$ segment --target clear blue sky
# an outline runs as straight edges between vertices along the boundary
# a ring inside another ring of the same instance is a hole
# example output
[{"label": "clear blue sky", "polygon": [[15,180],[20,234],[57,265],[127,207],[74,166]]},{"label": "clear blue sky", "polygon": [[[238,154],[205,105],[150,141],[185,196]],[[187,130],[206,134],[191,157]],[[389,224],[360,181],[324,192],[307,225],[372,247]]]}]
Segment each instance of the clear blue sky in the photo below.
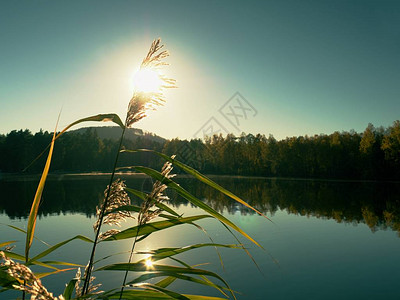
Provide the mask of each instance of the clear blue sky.
[{"label": "clear blue sky", "polygon": [[[60,128],[79,118],[99,113],[116,112],[123,118],[132,92],[132,76],[153,39],[160,36],[171,53],[169,74],[177,79],[179,88],[168,92],[166,105],[136,125],[141,128],[165,137],[191,138],[211,118],[228,131],[237,134],[241,131],[255,133],[272,134],[278,139],[296,135],[315,134],[354,129],[362,132],[369,122],[377,126],[387,126],[400,117],[400,1],[298,1],[24,1],[0,1],[0,133],[6,133],[14,129],[53,130],[59,110],[63,108],[60,123]],[[253,108],[236,128],[218,111],[238,90]]]}]

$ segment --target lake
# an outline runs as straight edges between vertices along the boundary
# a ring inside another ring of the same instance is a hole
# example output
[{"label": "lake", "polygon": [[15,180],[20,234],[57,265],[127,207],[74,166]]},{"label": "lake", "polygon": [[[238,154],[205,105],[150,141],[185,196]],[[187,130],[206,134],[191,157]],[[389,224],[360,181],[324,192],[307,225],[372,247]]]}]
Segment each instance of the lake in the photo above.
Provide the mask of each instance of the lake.
[{"label": "lake", "polygon": [[[257,263],[258,268],[242,249],[221,249],[224,267],[223,269],[214,248],[197,249],[178,257],[191,265],[207,263],[203,268],[217,272],[225,278],[234,290],[240,292],[239,299],[400,299],[398,283],[400,278],[400,182],[354,182],[218,177],[211,178],[244,199],[267,215],[273,222],[259,216],[215,191],[189,178],[176,178],[181,185],[238,225],[263,246],[263,250],[242,239]],[[95,209],[108,182],[108,176],[60,176],[51,177],[47,182],[36,229],[36,236],[50,244],[81,234],[92,238]],[[26,228],[27,217],[37,184],[38,178],[14,178],[0,180],[1,195],[0,202],[0,223]],[[201,242],[209,242],[208,236],[191,225],[182,225],[162,233],[156,233],[137,245],[136,250],[147,250],[161,247],[190,245]],[[90,244],[80,241],[72,241],[45,260],[54,259],[77,262],[86,265],[91,249]],[[112,253],[124,252],[110,258],[105,262],[126,261],[126,251],[130,249],[131,241],[101,243],[96,253],[97,260]],[[205,219],[198,222],[217,243],[236,243],[233,237],[217,221]],[[56,276],[44,278],[43,282],[54,295],[61,294],[64,286],[75,274],[74,270]],[[0,241],[17,240],[15,252],[24,253],[24,235],[2,224]],[[221,296],[218,292],[185,282],[175,282],[172,287],[176,290],[185,293],[202,293],[215,296]],[[94,274],[106,290],[121,283],[122,274],[99,271]],[[187,216],[199,213],[199,210],[174,194],[170,194],[172,204],[177,211]],[[126,184],[130,187],[146,191],[151,185],[150,179],[125,175]],[[47,247],[35,239],[31,256]],[[0,295],[0,299],[12,299],[16,295],[8,292]]]}]

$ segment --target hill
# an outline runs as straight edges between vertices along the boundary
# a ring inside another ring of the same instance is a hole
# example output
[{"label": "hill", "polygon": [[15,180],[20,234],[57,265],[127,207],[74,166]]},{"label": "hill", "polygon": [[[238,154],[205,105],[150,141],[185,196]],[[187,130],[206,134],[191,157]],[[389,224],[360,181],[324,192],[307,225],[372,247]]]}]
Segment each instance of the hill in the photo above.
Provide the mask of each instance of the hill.
[{"label": "hill", "polygon": [[[115,141],[119,139],[121,135],[121,128],[117,126],[104,126],[100,127],[85,127],[74,130],[68,131],[80,134],[84,134],[87,130],[91,130],[97,133],[97,136],[101,139],[106,139],[115,140]],[[149,132],[145,132],[141,129],[135,128],[128,128],[125,132],[125,140],[135,141],[138,138],[145,138],[145,139],[163,144],[166,142],[166,139]]]}]

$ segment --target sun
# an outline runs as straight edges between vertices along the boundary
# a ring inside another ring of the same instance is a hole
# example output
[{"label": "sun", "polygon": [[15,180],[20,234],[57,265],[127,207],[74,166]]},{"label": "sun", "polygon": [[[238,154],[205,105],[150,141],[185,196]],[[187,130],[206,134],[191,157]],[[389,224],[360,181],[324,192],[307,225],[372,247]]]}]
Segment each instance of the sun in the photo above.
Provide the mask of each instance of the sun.
[{"label": "sun", "polygon": [[134,90],[137,92],[151,93],[155,93],[159,91],[162,85],[162,81],[160,77],[160,75],[157,71],[157,70],[150,68],[142,68],[134,75],[133,80]]},{"label": "sun", "polygon": [[153,267],[153,263],[151,259],[151,257],[149,257],[145,259],[145,264],[146,268],[151,269]]}]

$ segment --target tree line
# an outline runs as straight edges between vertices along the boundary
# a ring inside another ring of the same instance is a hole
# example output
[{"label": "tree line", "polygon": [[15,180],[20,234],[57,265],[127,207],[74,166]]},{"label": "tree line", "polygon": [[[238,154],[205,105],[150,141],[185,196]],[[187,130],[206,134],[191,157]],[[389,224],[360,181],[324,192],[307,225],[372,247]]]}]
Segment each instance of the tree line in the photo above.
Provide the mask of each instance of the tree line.
[{"label": "tree line", "polygon": [[[231,134],[225,136],[215,135],[204,140],[197,139],[187,140],[174,139],[163,141],[152,140],[142,135],[133,140],[125,139],[123,144],[126,149],[152,149],[168,155],[176,154],[178,159],[194,167],[203,173],[211,174],[311,178],[400,180],[400,121],[396,120],[389,128],[376,128],[370,123],[362,133],[358,133],[354,130],[309,136],[289,137],[278,141],[272,136],[245,134],[238,136]],[[85,131],[66,133],[56,141],[51,170],[53,172],[109,172],[112,168],[118,144],[117,140],[99,138],[95,130],[89,129]],[[5,135],[0,135],[0,172],[20,172],[30,164],[46,147],[51,140],[52,134],[46,131],[33,134],[28,130],[15,130]],[[142,165],[158,168],[162,165],[162,161],[154,155],[147,153],[124,153],[119,160],[121,166]],[[27,172],[34,173],[41,172],[47,155],[43,156],[28,168]]]}]

